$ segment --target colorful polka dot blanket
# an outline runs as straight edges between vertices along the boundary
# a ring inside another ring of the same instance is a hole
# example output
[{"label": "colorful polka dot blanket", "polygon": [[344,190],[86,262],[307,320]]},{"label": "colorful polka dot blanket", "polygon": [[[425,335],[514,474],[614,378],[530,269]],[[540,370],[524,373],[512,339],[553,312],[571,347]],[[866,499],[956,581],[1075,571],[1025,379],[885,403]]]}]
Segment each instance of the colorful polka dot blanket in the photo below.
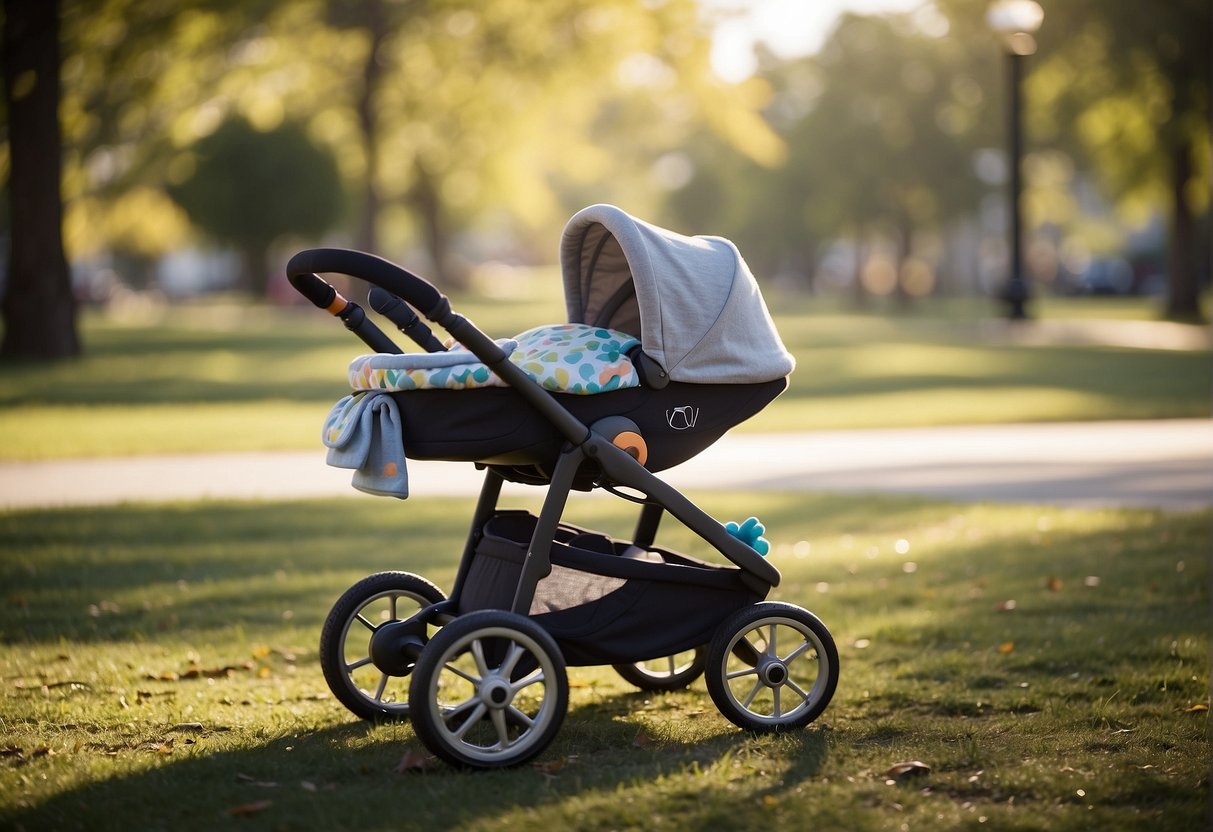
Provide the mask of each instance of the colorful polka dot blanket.
[{"label": "colorful polka dot blanket", "polygon": [[[560,324],[536,327],[510,339],[496,341],[510,360],[549,391],[582,395],[591,395],[640,385],[639,377],[626,353],[640,343],[637,338],[619,331],[582,324]],[[357,391],[407,391],[425,389],[457,390],[506,385],[468,350],[456,348],[440,353],[373,354],[357,357],[349,367],[350,386]]]}]

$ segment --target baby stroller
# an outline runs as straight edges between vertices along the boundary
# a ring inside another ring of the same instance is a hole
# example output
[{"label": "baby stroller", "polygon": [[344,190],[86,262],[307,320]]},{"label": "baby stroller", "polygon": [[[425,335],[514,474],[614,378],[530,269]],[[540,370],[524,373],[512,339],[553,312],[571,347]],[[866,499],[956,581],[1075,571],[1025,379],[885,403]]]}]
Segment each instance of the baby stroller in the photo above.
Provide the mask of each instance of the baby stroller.
[{"label": "baby stroller", "polygon": [[[330,689],[349,710],[364,719],[409,718],[429,751],[458,767],[485,768],[519,765],[543,751],[556,735],[568,705],[567,666],[610,665],[641,689],[678,689],[705,675],[710,696],[723,715],[745,731],[766,732],[804,728],[827,707],[838,681],[838,653],[831,634],[815,615],[795,605],[764,600],[780,579],[754,523],[722,525],[654,474],[689,459],[781,394],[793,366],[746,264],[730,241],[713,237],[684,237],[643,222],[612,206],[594,205],[573,216],[562,235],[561,262],[569,323],[529,331],[513,339],[494,341],[450,308],[450,301],[425,280],[376,256],[337,248],[301,251],[287,264],[290,283],[317,306],[337,316],[376,352],[351,364],[352,394],[337,404],[324,428],[330,463],[353,468],[355,488],[406,497],[405,459],[470,461],[485,475],[450,595],[414,573],[382,572],[359,581],[336,602],[323,627],[319,658]],[[601,489],[640,506],[632,540],[620,540],[562,522],[570,491]],[[370,303],[427,351],[408,355],[316,273],[341,273],[371,282]],[[667,512],[729,561],[709,563],[655,544],[659,524]],[[498,508],[505,481],[547,487],[539,514]],[[445,329],[457,344],[446,350],[413,310]]]}]

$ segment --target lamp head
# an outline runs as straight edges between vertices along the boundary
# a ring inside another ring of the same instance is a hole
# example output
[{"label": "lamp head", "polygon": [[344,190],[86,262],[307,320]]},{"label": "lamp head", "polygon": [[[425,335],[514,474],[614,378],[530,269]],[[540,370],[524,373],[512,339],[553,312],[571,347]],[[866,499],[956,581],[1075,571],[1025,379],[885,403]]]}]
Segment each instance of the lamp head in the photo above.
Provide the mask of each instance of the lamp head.
[{"label": "lamp head", "polygon": [[1032,0],[996,0],[987,8],[986,19],[987,23],[993,31],[1002,36],[1011,52],[1018,55],[1030,55],[1036,51],[1036,43],[1032,35],[1039,29],[1043,21],[1044,12],[1040,4]]}]

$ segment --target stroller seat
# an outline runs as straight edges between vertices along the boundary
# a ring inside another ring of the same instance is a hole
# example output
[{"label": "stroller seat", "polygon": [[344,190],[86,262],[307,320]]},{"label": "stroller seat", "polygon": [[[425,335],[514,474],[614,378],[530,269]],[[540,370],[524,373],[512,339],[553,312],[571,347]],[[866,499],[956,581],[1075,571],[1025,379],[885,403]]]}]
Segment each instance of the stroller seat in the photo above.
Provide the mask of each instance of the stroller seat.
[{"label": "stroller seat", "polygon": [[[627,353],[641,343],[637,338],[618,331],[581,324],[560,324],[536,327],[509,339],[497,341],[510,360],[546,389],[553,392],[580,395],[592,395],[641,385],[639,377]],[[396,392],[430,389],[462,390],[508,386],[471,352],[464,349],[453,349],[446,352],[363,355],[353,360],[349,368],[349,383],[354,391],[378,390]]]},{"label": "stroller seat", "polygon": [[[566,226],[561,243],[561,268],[569,323],[542,326],[497,343],[515,364],[560,402],[561,406],[586,426],[612,416],[631,420],[648,447],[644,468],[656,473],[682,463],[711,445],[728,430],[759,412],[785,389],[795,362],[780,339],[751,272],[731,241],[716,237],[685,237],[637,219],[610,205],[594,205],[576,214]],[[456,349],[443,353],[361,356],[349,366],[353,391],[381,391],[392,397],[398,407],[406,457],[419,460],[470,461],[488,465],[510,481],[545,485],[567,439],[555,425],[469,351]],[[573,485],[589,491],[597,480],[590,464]]]}]

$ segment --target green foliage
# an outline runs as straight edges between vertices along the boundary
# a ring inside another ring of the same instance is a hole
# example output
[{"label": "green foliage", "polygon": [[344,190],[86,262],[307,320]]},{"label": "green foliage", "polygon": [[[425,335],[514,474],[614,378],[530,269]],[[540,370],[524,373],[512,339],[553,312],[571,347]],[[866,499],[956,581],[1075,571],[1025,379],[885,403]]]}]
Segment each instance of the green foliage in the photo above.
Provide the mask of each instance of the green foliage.
[{"label": "green foliage", "polygon": [[785,163],[766,171],[729,157],[722,147],[700,147],[696,177],[683,190],[672,195],[671,206],[685,222],[697,228],[715,228],[735,238],[762,272],[791,271],[812,276],[820,247],[842,236],[864,242],[877,234],[897,241],[902,261],[915,252],[914,236],[941,228],[947,221],[972,212],[982,192],[971,162],[973,151],[989,141],[983,67],[963,41],[924,34],[906,16],[870,17],[844,15],[820,54],[800,60],[772,63],[764,69],[775,90],[766,114],[788,148]]},{"label": "green foliage", "polygon": [[341,213],[342,187],[333,154],[313,141],[301,125],[286,121],[269,130],[258,130],[246,120],[237,116],[222,123],[215,131],[193,145],[194,173],[169,191],[195,224],[222,243],[263,249],[286,234],[316,238],[331,227]]},{"label": "green foliage", "polygon": [[[316,641],[327,608],[346,587],[373,570],[411,568],[449,589],[472,502],[410,499],[407,511],[387,511],[381,500],[280,503],[204,503],[0,514],[0,827],[30,829],[399,828],[485,830],[582,829],[1056,829],[1202,829],[1208,807],[1209,513],[961,506],[908,499],[738,494],[702,499],[704,510],[729,515],[741,504],[765,520],[784,579],[774,596],[811,608],[831,627],[840,647],[842,682],[820,723],[792,736],[756,737],[737,731],[715,711],[700,680],[683,693],[639,694],[606,668],[573,668],[570,711],[554,744],[532,767],[472,775],[430,761],[408,725],[361,725],[329,697],[317,662]],[[636,510],[620,501],[573,500],[571,522],[626,534]],[[658,537],[663,546],[703,553],[691,536],[672,522]],[[915,759],[930,770],[900,779],[893,766]]]}]

